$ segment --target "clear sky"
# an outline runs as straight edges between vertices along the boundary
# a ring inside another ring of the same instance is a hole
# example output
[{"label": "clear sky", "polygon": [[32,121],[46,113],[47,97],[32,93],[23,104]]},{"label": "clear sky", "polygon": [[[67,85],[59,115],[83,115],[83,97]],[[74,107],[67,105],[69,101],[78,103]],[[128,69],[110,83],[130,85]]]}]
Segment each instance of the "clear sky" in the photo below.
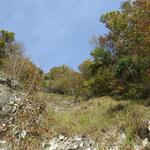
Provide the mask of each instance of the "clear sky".
[{"label": "clear sky", "polygon": [[81,62],[90,57],[89,54],[92,49],[91,45],[88,43],[93,35],[98,35],[106,33],[107,31],[104,25],[99,22],[100,15],[101,15],[108,11],[119,9],[120,5],[123,0],[1,0],[0,9],[0,29],[6,29],[15,32],[17,40],[23,43],[25,46],[27,56],[31,57],[32,61],[35,63],[45,71],[47,71],[52,67],[60,65],[65,64],[77,70],[77,67]]}]

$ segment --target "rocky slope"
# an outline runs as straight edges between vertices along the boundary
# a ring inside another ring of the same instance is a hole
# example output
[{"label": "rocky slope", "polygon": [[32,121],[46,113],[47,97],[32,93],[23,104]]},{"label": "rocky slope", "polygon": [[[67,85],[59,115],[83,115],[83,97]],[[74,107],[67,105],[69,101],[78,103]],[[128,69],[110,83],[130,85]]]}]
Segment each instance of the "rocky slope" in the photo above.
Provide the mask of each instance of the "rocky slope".
[{"label": "rocky slope", "polygon": [[44,143],[43,148],[46,150],[96,150],[97,145],[96,145],[95,141],[92,140],[84,137],[78,136],[71,137],[67,137],[62,135],[58,135],[60,136],[57,136],[52,139],[46,143]]},{"label": "rocky slope", "polygon": [[30,101],[25,93],[21,88],[19,84],[16,80],[12,80],[10,76],[9,79],[5,74],[1,74],[0,77],[0,150],[11,150],[13,146],[15,146],[19,144],[21,138],[25,138],[28,134],[36,134],[36,132],[33,127],[35,127],[39,123],[42,111],[42,105],[43,104]]},{"label": "rocky slope", "polygon": [[[20,149],[20,143],[21,139],[32,136],[40,136],[40,129],[36,126],[40,126],[40,122],[42,117],[42,112],[44,109],[42,103],[37,102],[29,100],[26,95],[22,90],[18,82],[9,78],[6,75],[2,74],[4,75],[0,75],[0,150],[10,150],[16,147]],[[66,137],[62,135],[53,138],[46,141],[41,141],[41,147],[39,146],[39,150],[43,149],[44,150],[59,150],[63,149],[65,150],[70,149],[74,150],[78,149],[85,150],[96,150],[95,146],[96,146],[95,142],[91,140],[84,137],[77,136],[73,137]],[[22,148],[26,150],[26,147]]]},{"label": "rocky slope", "polygon": [[[91,138],[80,135],[72,136],[63,135],[59,133],[54,136],[45,137],[46,133],[49,130],[44,123],[44,126],[41,121],[46,120],[44,113],[46,111],[46,107],[42,101],[34,101],[28,98],[28,96],[23,91],[18,82],[10,77],[8,77],[4,74],[0,74],[0,150],[12,150],[13,148],[21,150],[31,149],[32,150],[95,150],[99,148],[109,150],[123,150],[126,145],[126,140],[127,136],[124,130],[119,129],[114,127],[115,128],[108,129],[101,131],[100,136],[98,142],[97,142],[96,138],[94,142]],[[138,139],[134,146],[134,150],[143,150],[150,147],[150,121],[146,119],[137,132],[138,134]],[[57,107],[56,102],[53,106],[51,101],[50,105],[54,108],[55,113],[63,113],[64,111],[71,111],[73,108],[73,104],[72,100],[71,103],[65,100],[64,99]],[[25,146],[27,145],[21,141],[28,140],[34,137],[40,140],[39,144],[36,148],[34,147],[30,148],[30,146]],[[65,109],[62,109],[63,106]]]}]

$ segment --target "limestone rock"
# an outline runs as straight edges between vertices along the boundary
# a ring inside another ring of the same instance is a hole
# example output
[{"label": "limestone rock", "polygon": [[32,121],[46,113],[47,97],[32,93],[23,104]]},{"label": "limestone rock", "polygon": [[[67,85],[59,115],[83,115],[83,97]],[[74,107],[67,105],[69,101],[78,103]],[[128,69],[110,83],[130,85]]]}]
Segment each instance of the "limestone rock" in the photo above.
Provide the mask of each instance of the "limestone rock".
[{"label": "limestone rock", "polygon": [[60,135],[56,137],[55,137],[46,143],[42,145],[44,145],[43,148],[45,150],[96,150],[96,143],[92,140],[87,138],[83,138],[80,136],[68,137],[62,136],[64,135]]}]

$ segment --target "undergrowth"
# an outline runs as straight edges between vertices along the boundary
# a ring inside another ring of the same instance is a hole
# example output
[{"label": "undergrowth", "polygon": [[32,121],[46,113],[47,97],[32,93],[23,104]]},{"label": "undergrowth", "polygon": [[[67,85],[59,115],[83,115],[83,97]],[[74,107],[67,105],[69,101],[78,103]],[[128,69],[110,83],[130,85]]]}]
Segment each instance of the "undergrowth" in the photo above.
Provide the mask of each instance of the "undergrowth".
[{"label": "undergrowth", "polygon": [[[46,107],[45,111],[42,115],[42,120],[39,125],[43,129],[42,138],[43,141],[51,138],[56,135],[61,134],[68,136],[79,135],[93,138],[95,141],[100,142],[102,134],[100,133],[105,132],[112,129],[119,129],[124,130],[127,136],[126,141],[126,145],[133,145],[138,135],[137,131],[145,120],[150,119],[150,111],[149,106],[145,105],[149,103],[149,99],[145,102],[140,102],[129,100],[116,100],[110,97],[104,97],[94,98],[87,101],[82,100],[70,110],[56,112],[54,108],[58,105],[60,101],[71,100],[74,98],[70,97],[52,94],[40,94],[33,96],[34,98],[44,102]],[[28,139],[24,139],[24,143],[29,143],[30,147],[34,147],[43,146],[39,142],[39,138],[33,137]],[[55,105],[50,105],[52,101]]]}]

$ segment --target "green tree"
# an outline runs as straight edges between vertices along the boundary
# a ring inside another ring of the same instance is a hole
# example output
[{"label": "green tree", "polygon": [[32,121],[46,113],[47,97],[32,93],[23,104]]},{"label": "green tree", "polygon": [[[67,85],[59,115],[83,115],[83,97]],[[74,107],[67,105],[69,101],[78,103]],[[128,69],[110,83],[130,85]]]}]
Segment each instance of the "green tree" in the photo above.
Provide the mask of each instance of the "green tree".
[{"label": "green tree", "polygon": [[109,94],[114,93],[112,94],[125,97],[136,98],[142,98],[149,97],[148,91],[150,91],[150,39],[149,32],[150,34],[150,15],[149,11],[150,5],[150,1],[144,0],[138,0],[132,1],[128,0],[123,2],[120,9],[121,10],[109,12],[101,16],[100,21],[105,24],[109,31],[108,34],[99,37],[99,45],[97,44],[95,49],[91,53],[92,58],[91,61],[92,74],[87,80],[86,78],[84,89],[88,89],[86,90],[93,95],[98,95]]},{"label": "green tree", "polygon": [[106,24],[106,27],[110,30],[109,35],[109,40],[113,41],[117,54],[118,55],[129,55],[134,57],[141,56],[139,57],[150,55],[149,47],[150,43],[149,33],[150,31],[149,27],[150,23],[150,17],[149,12],[150,2],[146,0],[137,0],[133,2],[131,1],[127,1],[122,4],[121,9],[120,11],[115,11],[108,13],[107,13],[101,17],[101,21]]},{"label": "green tree", "polygon": [[93,63],[91,67],[92,67],[92,72],[95,73],[101,68],[107,67],[112,64],[112,61],[113,59],[110,52],[100,47],[101,48],[98,48],[94,49],[91,53],[92,58],[93,56]]},{"label": "green tree", "polygon": [[63,66],[57,67],[52,68],[46,75],[45,78],[44,84],[46,91],[51,92],[70,95],[75,95],[77,98],[80,94],[80,91],[82,87],[83,82],[80,73],[74,71],[68,67],[64,65]]},{"label": "green tree", "polygon": [[79,68],[79,70],[81,73],[82,77],[86,80],[88,80],[92,75],[92,64],[93,64],[92,60],[88,59],[86,60],[81,64],[80,64],[78,68]]},{"label": "green tree", "polygon": [[14,50],[13,47],[15,41],[14,40],[14,33],[12,32],[7,31],[3,30],[0,30],[0,64],[2,65],[4,62],[5,58],[7,58],[10,52],[12,52]]}]

